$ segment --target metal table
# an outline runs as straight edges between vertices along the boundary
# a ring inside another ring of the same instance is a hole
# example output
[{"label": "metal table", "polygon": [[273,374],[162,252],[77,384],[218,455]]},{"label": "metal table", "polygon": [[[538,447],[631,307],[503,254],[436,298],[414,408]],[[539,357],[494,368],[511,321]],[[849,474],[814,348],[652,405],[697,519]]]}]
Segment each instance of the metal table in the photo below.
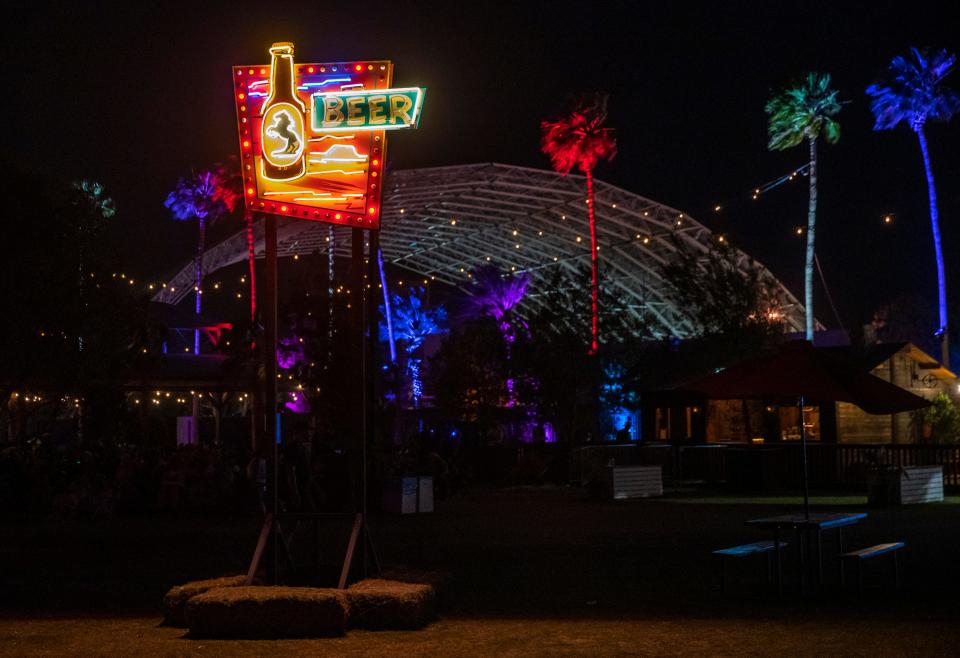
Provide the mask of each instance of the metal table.
[{"label": "metal table", "polygon": [[[798,544],[799,572],[801,591],[803,587],[805,570],[805,535],[815,531],[817,570],[817,584],[822,584],[822,534],[824,530],[837,530],[839,552],[843,553],[843,540],[842,531],[843,527],[856,524],[867,517],[867,513],[859,512],[857,513],[815,513],[805,517],[803,513],[782,515],[749,520],[745,523],[749,526],[770,529],[774,532],[775,549],[776,579],[778,595],[782,595],[782,581],[780,535],[785,528],[795,530]],[[842,562],[840,568],[841,582],[843,579]]]}]

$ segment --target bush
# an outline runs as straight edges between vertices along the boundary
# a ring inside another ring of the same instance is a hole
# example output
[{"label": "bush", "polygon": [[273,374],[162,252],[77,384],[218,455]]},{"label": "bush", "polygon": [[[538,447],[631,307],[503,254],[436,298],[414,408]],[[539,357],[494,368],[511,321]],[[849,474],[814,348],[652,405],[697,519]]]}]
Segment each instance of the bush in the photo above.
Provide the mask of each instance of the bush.
[{"label": "bush", "polygon": [[932,406],[920,411],[916,412],[912,419],[915,426],[919,424],[921,441],[936,443],[957,443],[960,438],[960,411],[952,400],[945,393],[941,392],[934,397]]}]

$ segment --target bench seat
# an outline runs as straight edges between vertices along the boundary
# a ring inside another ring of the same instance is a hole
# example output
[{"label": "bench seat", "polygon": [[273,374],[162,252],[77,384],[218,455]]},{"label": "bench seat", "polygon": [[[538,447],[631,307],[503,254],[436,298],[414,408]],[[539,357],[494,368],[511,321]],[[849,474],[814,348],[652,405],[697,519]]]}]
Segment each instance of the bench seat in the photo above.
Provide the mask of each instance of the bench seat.
[{"label": "bench seat", "polygon": [[[750,555],[769,552],[775,550],[777,543],[771,540],[765,540],[717,550],[712,552],[713,555],[725,557],[744,557]],[[779,544],[781,549],[788,546],[787,542],[780,541]]]},{"label": "bench seat", "polygon": [[860,560],[869,558],[899,550],[905,547],[905,542],[894,542],[890,543],[879,544],[854,551],[842,553],[841,558],[852,560]]},{"label": "bench seat", "polygon": [[[854,562],[857,566],[858,592],[862,598],[863,593],[863,568],[864,560],[881,555],[888,554],[892,556],[892,562],[895,588],[899,588],[899,568],[897,560],[898,551],[906,546],[904,542],[891,542],[876,545],[857,550],[844,553],[840,555],[841,561],[841,565],[845,562]],[[841,585],[843,582],[843,573],[841,570]]]}]

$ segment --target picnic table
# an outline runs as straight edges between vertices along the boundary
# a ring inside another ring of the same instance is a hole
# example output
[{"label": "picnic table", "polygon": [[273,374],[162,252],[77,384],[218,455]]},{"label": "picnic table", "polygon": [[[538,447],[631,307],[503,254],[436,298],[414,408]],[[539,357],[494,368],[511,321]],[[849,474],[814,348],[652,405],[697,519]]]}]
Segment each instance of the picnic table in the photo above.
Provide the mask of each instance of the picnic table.
[{"label": "picnic table", "polygon": [[[800,513],[753,519],[746,522],[748,526],[772,530],[774,534],[774,556],[776,568],[776,579],[778,594],[782,595],[782,581],[780,537],[784,530],[792,530],[796,533],[798,554],[800,586],[802,591],[806,569],[805,552],[805,536],[815,532],[817,573],[817,585],[822,584],[822,534],[824,530],[837,530],[839,553],[843,554],[843,540],[842,531],[844,527],[856,524],[867,517],[867,513],[858,512],[856,513],[815,513],[807,515]],[[840,567],[841,580],[843,579],[842,561]]]}]

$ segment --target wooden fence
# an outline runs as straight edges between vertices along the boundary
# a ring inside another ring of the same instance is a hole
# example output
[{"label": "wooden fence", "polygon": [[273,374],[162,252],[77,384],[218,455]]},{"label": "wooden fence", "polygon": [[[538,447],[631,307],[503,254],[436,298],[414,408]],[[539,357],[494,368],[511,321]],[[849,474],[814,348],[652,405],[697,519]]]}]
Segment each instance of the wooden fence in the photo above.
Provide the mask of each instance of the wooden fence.
[{"label": "wooden fence", "polygon": [[[599,445],[576,448],[571,452],[570,477],[571,481],[587,481],[597,468],[612,463],[619,465],[658,465],[662,467],[665,480],[724,484],[732,488],[747,490],[789,490],[799,488],[802,459],[801,446],[795,442],[757,446],[741,444],[701,444],[673,445],[667,444]],[[960,487],[960,446],[911,444],[825,444],[813,443],[808,445],[807,456],[809,481],[813,487],[846,489],[865,491],[869,471],[875,467],[943,466],[944,487]]]}]

